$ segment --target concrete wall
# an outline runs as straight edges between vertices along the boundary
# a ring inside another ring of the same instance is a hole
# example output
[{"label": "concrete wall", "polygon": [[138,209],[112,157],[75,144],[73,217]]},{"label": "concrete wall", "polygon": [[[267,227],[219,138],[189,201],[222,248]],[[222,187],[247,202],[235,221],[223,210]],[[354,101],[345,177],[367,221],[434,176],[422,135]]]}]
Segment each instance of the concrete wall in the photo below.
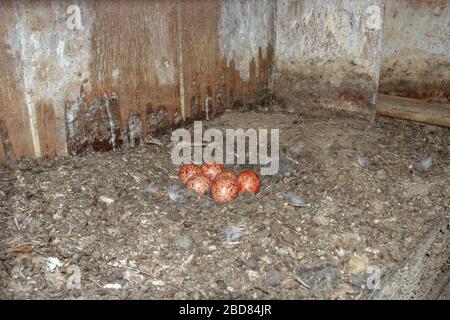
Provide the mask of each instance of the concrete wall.
[{"label": "concrete wall", "polygon": [[276,90],[278,94],[291,100],[297,105],[315,105],[330,106],[359,111],[373,112],[378,83],[378,78],[381,55],[382,33],[382,18],[383,8],[381,0],[325,0],[321,1],[311,0],[278,0],[275,26],[276,32]]},{"label": "concrete wall", "polygon": [[[27,1],[0,0],[0,80],[0,160],[24,156],[49,157],[93,151],[104,151],[141,143],[147,135],[157,135],[191,119],[211,117],[236,103],[257,97],[268,89],[273,63],[275,2],[268,0],[206,0],[175,0],[153,1],[136,0],[82,1],[55,0]],[[76,23],[74,11],[68,10],[73,3],[79,6],[81,15],[81,29],[68,29],[67,21]]]},{"label": "concrete wall", "polygon": [[429,98],[450,101],[450,0],[387,0],[385,18],[384,45],[382,71],[380,82],[380,92],[416,98]]}]

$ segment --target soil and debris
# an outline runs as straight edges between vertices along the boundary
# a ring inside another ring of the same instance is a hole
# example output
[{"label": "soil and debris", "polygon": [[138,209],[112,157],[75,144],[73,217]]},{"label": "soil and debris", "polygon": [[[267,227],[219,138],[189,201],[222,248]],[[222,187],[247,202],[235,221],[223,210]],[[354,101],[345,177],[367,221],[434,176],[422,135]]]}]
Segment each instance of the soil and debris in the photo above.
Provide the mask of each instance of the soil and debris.
[{"label": "soil and debris", "polygon": [[[375,266],[381,270],[381,284],[400,268],[431,227],[444,219],[449,219],[450,197],[450,130],[390,119],[376,119],[374,123],[350,113],[316,109],[297,113],[256,110],[244,112],[230,111],[215,120],[203,123],[208,128],[279,128],[281,147],[280,174],[262,178],[262,191],[256,196],[241,196],[233,204],[217,205],[208,197],[200,198],[178,185],[178,167],[170,162],[171,143],[169,135],[161,138],[162,145],[148,144],[141,148],[47,160],[22,160],[13,165],[0,167],[0,299],[159,299],[301,299],[369,299],[374,293],[367,286],[370,267]],[[234,165],[237,170],[249,167]]]}]

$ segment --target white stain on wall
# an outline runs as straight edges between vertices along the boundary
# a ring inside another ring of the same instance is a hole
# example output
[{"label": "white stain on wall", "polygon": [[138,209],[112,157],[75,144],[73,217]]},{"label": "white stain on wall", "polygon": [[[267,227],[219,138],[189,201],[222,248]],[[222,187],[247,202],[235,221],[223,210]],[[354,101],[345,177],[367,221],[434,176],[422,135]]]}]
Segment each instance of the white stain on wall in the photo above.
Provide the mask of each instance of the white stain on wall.
[{"label": "white stain on wall", "polygon": [[409,1],[389,0],[386,5],[385,26],[385,38],[383,68],[388,75],[389,68],[396,71],[391,77],[413,82],[424,81],[423,76],[433,72],[432,79],[450,82],[450,40],[450,3],[441,3],[424,4],[419,6],[411,4]]},{"label": "white stain on wall", "polygon": [[406,48],[422,52],[426,52],[431,55],[445,55],[450,59],[450,3],[444,4],[435,3],[429,4],[424,3],[422,6],[415,5],[406,0],[398,1],[388,0],[386,6],[385,43],[384,56],[393,56],[402,48]]},{"label": "white stain on wall", "polygon": [[226,57],[228,61],[234,59],[241,76],[242,80],[248,80],[250,76],[250,65],[253,58],[257,61],[259,48],[261,48],[264,56],[266,54],[269,43],[273,43],[273,23],[275,2],[268,0],[251,0],[245,1],[231,0],[221,2],[221,12],[219,24],[220,51],[222,57]]},{"label": "white stain on wall", "polygon": [[335,62],[350,62],[367,70],[376,70],[377,52],[374,48],[367,49],[368,35],[375,36],[381,27],[381,15],[380,0],[364,0],[360,1],[346,0],[338,1],[334,0],[324,1],[317,1],[309,0],[300,2],[291,0],[277,0],[276,35],[277,42],[276,53],[277,62],[291,61],[298,65],[305,64],[325,65]]},{"label": "white stain on wall", "polygon": [[60,149],[66,149],[66,141],[64,107],[65,100],[76,101],[80,93],[80,88],[83,82],[89,79],[90,47],[90,30],[94,20],[93,11],[88,8],[87,3],[80,5],[82,29],[78,30],[69,30],[66,24],[67,8],[70,4],[66,2],[52,1],[50,6],[42,6],[29,1],[17,2],[16,9],[16,22],[15,29],[10,31],[9,42],[13,52],[20,53],[15,55],[18,74],[22,74],[25,95],[29,111],[36,156],[40,157],[40,149],[35,112],[38,102],[45,101],[53,104],[57,121],[57,142]]}]

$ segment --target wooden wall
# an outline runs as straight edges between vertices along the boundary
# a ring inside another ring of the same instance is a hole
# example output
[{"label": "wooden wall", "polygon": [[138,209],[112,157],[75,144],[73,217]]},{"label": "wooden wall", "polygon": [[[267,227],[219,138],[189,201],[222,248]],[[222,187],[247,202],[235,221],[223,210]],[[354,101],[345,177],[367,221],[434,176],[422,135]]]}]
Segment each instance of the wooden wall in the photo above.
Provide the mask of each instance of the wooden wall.
[{"label": "wooden wall", "polygon": [[[140,144],[149,136],[157,136],[189,121],[214,117],[225,110],[272,91],[298,106],[315,104],[374,114],[382,67],[381,92],[448,99],[448,30],[444,28],[448,17],[448,2],[441,0],[392,1],[380,0],[152,0],[0,0],[0,162],[25,157],[52,157],[94,151],[107,151]],[[68,28],[67,22],[74,18],[73,5],[80,10],[81,28]],[[384,53],[382,40],[386,32]],[[384,31],[385,14],[388,27]],[[409,32],[405,38],[401,30]]]},{"label": "wooden wall", "polygon": [[[5,160],[9,151],[16,157],[51,157],[95,151],[105,151],[140,143],[148,135],[157,135],[192,119],[205,119],[208,106],[208,116],[212,117],[230,107],[236,102],[256,97],[268,89],[273,57],[273,1],[241,0],[175,0],[147,1],[143,0],[61,1],[52,0],[26,1],[0,0],[0,75],[3,84],[0,88],[0,125],[5,133],[1,135],[0,160]],[[81,29],[69,29],[66,22],[74,15],[68,8],[73,4],[77,5],[81,14]],[[249,38],[249,34],[255,34],[257,38]]]},{"label": "wooden wall", "polygon": [[331,0],[327,1],[307,0],[277,0],[276,29],[276,92],[286,99],[290,100],[299,107],[318,105],[374,114],[382,52],[383,16],[383,0]]}]

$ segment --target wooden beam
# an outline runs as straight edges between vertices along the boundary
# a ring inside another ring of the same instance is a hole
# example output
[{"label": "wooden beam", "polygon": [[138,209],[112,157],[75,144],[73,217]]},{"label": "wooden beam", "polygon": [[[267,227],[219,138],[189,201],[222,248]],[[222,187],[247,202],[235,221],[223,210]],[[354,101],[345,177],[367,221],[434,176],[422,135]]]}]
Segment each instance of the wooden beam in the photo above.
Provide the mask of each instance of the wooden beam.
[{"label": "wooden beam", "polygon": [[36,107],[36,112],[35,110],[36,118],[41,153],[41,157],[49,158],[53,158],[57,156],[57,140],[56,117],[54,107],[52,103],[48,102],[39,102]]},{"label": "wooden beam", "polygon": [[426,101],[387,95],[379,95],[377,106],[377,115],[407,120],[445,127],[450,127],[450,104],[428,102]]},{"label": "wooden beam", "polygon": [[19,158],[23,156],[32,158],[36,157],[29,112],[25,96],[27,93],[24,87],[22,75],[18,63],[20,57],[18,52],[14,51],[10,43],[9,36],[14,38],[16,22],[15,2],[11,1],[2,1],[0,7],[0,77],[0,120],[3,124],[3,134],[8,136],[7,142],[3,139],[3,151],[7,160],[12,154],[15,158]]},{"label": "wooden beam", "polygon": [[4,150],[2,138],[0,136],[0,163],[4,162],[6,160],[6,156]]},{"label": "wooden beam", "polygon": [[3,121],[0,121],[0,161],[2,161],[6,160],[9,162],[14,161],[14,153],[11,144],[7,127],[6,126]]}]

